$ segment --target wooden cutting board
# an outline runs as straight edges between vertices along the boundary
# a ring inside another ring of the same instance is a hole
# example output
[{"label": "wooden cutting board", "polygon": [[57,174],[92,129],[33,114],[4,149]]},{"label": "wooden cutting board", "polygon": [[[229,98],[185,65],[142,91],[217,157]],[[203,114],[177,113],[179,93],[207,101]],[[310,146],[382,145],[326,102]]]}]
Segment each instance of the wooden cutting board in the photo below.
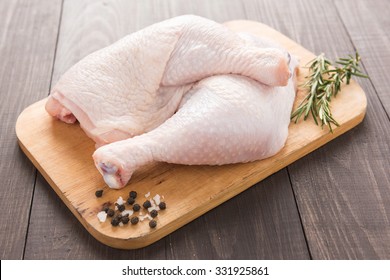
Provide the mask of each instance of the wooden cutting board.
[{"label": "wooden cutting board", "polygon": [[[341,126],[336,128],[332,135],[327,129],[316,126],[312,120],[296,124],[290,123],[289,134],[285,147],[276,155],[267,159],[251,163],[220,166],[186,166],[162,163],[155,163],[135,172],[129,184],[122,190],[109,189],[96,169],[91,156],[94,151],[94,144],[77,125],[68,125],[50,117],[44,109],[46,98],[26,108],[19,117],[16,124],[16,131],[20,146],[29,158],[76,217],[95,238],[103,243],[113,247],[127,249],[143,247],[158,240],[220,204],[335,138],[360,123],[364,117],[367,103],[365,94],[356,82],[352,81],[350,85],[343,87],[342,92],[331,103],[334,116]],[[120,195],[126,199],[130,190],[136,190],[139,197],[136,202],[142,204],[145,199],[144,195],[149,192],[152,198],[155,194],[163,195],[168,209],[159,212],[157,219],[158,225],[155,229],[149,228],[148,218],[136,225],[111,226],[109,219],[102,224],[96,216],[106,202],[113,205]],[[271,38],[284,46],[293,54],[300,58],[300,65],[303,66],[314,57],[312,53],[280,33],[265,25],[250,21],[233,21],[226,24],[229,28]],[[96,197],[94,192],[101,188],[105,191],[101,198]],[[295,107],[304,96],[304,92],[298,92]],[[299,77],[301,81],[306,73],[305,69],[301,67]]]}]

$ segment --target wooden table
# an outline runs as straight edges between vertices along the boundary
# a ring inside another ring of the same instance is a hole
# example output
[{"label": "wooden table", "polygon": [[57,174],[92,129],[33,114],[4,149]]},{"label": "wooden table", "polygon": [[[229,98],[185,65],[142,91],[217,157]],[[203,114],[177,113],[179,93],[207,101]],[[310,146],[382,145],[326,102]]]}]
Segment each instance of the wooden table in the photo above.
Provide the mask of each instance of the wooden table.
[{"label": "wooden table", "polygon": [[[390,77],[389,18],[390,2],[386,0],[283,1],[265,0],[199,0],[187,1],[173,0],[157,1],[147,0],[131,1],[22,0],[0,2],[0,89],[1,103],[0,168],[2,177],[0,203],[3,212],[0,216],[0,259],[390,259],[390,96],[388,88]],[[358,81],[367,94],[368,102],[367,115],[362,124],[323,147],[270,177],[159,241],[143,249],[129,251],[113,249],[98,242],[84,229],[18,147],[14,126],[18,115],[27,106],[45,97],[61,74],[85,55],[147,25],[178,15],[192,13],[221,22],[236,19],[248,19],[263,22],[280,31],[315,53],[325,52],[332,59],[352,53],[357,49],[363,58],[363,68],[372,78]]]}]

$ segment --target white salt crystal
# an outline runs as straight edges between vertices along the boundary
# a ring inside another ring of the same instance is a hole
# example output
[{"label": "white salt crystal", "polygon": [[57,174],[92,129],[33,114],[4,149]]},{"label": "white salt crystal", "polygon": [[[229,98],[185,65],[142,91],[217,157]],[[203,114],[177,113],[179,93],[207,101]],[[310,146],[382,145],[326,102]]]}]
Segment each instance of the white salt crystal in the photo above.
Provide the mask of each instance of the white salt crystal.
[{"label": "white salt crystal", "polygon": [[144,215],[146,216],[141,216],[139,217],[140,221],[142,221],[147,218],[150,220],[152,220],[152,217],[148,214]]},{"label": "white salt crystal", "polygon": [[156,194],[153,198],[153,199],[157,205],[159,205],[161,201],[161,198],[159,194]]},{"label": "white salt crystal", "polygon": [[117,199],[116,203],[119,205],[125,204],[124,203],[124,201],[122,197],[121,196]]},{"label": "white salt crystal", "polygon": [[100,222],[105,222],[107,217],[107,213],[104,211],[100,211],[97,215],[98,218]]},{"label": "white salt crystal", "polygon": [[133,210],[125,210],[122,212],[122,216],[126,215],[127,213],[130,217],[133,213]]},{"label": "white salt crystal", "polygon": [[145,195],[146,198],[150,196],[150,192],[149,192],[146,194]]}]

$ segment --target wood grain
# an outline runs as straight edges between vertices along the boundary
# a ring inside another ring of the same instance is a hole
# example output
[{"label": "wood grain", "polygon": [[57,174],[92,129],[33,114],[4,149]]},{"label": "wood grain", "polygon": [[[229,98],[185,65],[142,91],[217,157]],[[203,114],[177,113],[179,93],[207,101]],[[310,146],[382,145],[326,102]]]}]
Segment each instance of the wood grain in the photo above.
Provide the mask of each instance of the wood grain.
[{"label": "wood grain", "polygon": [[[218,166],[188,166],[160,163],[142,168],[134,174],[128,187],[121,190],[108,189],[95,167],[91,158],[95,145],[82,131],[78,125],[68,125],[52,119],[44,109],[45,99],[36,103],[25,109],[18,119],[16,126],[17,135],[23,150],[69,208],[89,232],[101,242],[113,247],[126,249],[143,247],[156,241],[249,187],[352,128],[362,121],[366,108],[366,97],[361,88],[353,80],[350,85],[345,86],[343,95],[333,101],[333,114],[341,126],[336,128],[333,134],[318,128],[313,121],[290,125],[288,138],[285,146],[276,156],[252,163]],[[112,227],[109,222],[101,224],[96,217],[105,202],[114,203],[119,196],[126,198],[130,189],[135,189],[141,196],[151,191],[153,196],[157,193],[164,195],[172,211],[165,211],[158,216],[159,227],[151,231],[146,222],[125,230]],[[300,57],[302,67],[315,56],[286,37],[265,25],[249,21],[233,21],[226,25],[238,33],[244,31],[252,34],[271,38],[281,44],[292,54]],[[94,191],[103,187],[106,193],[104,199],[95,199]],[[298,91],[295,106],[304,98],[305,92]],[[305,70],[301,67],[298,80],[304,79]]]},{"label": "wood grain", "polygon": [[0,205],[4,211],[0,217],[0,259],[22,259],[29,220],[29,212],[34,186],[36,172],[31,163],[25,157],[18,147],[14,127],[17,117],[26,106],[48,95],[61,7],[61,1],[0,1],[0,55],[1,59],[0,74],[0,92],[1,96],[0,111],[1,120],[0,125],[0,167],[2,180],[0,195]]},{"label": "wood grain", "polygon": [[293,196],[290,184],[285,182],[285,177],[288,177],[287,172],[283,169],[243,192],[237,196],[183,227],[185,234],[180,230],[174,232],[168,236],[169,243],[167,255],[169,259],[301,259],[309,259],[309,255],[300,223],[295,202],[291,200]]},{"label": "wood grain", "polygon": [[[223,0],[213,1],[170,1],[117,1],[113,2],[99,1],[69,1],[65,1],[53,81],[55,82],[64,71],[88,53],[109,44],[125,35],[155,22],[174,16],[190,13],[208,17],[221,22],[236,19],[245,18],[245,12],[241,1],[230,1],[228,6]],[[26,249],[26,258],[84,258],[88,259],[123,258],[164,258],[165,253],[168,259],[177,256],[188,259],[200,254],[206,258],[214,258],[225,253],[214,254],[210,251],[210,247],[205,246],[190,250],[183,245],[179,240],[193,238],[192,224],[185,227],[175,232],[175,238],[165,239],[143,249],[128,251],[118,250],[102,245],[87,233],[70,212],[66,215],[62,214],[63,209],[58,207],[59,200],[44,180],[38,180],[31,217],[32,223],[30,227]],[[272,200],[260,196],[258,202],[266,209],[274,209],[273,216],[276,221],[279,215],[292,222],[279,231],[272,228],[272,233],[268,233],[269,228],[258,224],[250,223],[250,217],[244,212],[240,211],[234,215],[245,224],[248,231],[256,233],[256,243],[246,240],[239,241],[244,246],[239,246],[231,256],[257,256],[261,258],[307,258],[308,254],[297,212],[292,210],[295,204],[291,191],[288,191],[289,181],[288,176],[284,173],[278,173],[277,180],[271,179],[259,184],[270,189],[277,187],[282,193],[276,193],[278,197],[283,196],[287,208],[287,212],[278,212],[283,208],[277,209],[271,208]],[[207,220],[210,228],[224,228],[225,219],[221,219],[209,212],[195,221],[203,224]],[[229,249],[230,244],[228,240],[222,240],[211,238],[211,245]],[[237,200],[230,200],[224,204],[225,209],[235,209],[239,206]],[[196,237],[201,240],[209,238],[209,232],[201,231]],[[247,191],[239,196],[251,198],[253,191]],[[38,210],[45,204],[50,204],[47,212]],[[289,246],[284,246],[290,242],[294,244],[293,250],[288,252]],[[55,240],[62,240],[66,240],[54,246]],[[169,250],[165,251],[162,246],[164,242]],[[47,199],[47,192],[51,194],[52,199]],[[283,191],[278,188],[279,184],[283,184]],[[79,239],[80,235],[84,236],[80,243]],[[70,232],[68,224],[72,224]]]},{"label": "wood grain", "polygon": [[368,73],[382,104],[386,111],[388,116],[390,116],[390,97],[388,84],[390,80],[390,50],[389,46],[390,40],[390,36],[388,30],[390,30],[390,19],[389,15],[390,7],[390,1],[382,0],[376,1],[374,6],[370,1],[357,0],[351,9],[349,2],[344,0],[336,0],[336,6],[338,11],[352,41],[354,46],[359,52],[363,58],[363,62],[364,68]]},{"label": "wood grain", "polygon": [[[288,167],[303,220],[310,250],[314,258],[390,258],[388,242],[389,192],[389,163],[386,156],[389,152],[388,123],[383,108],[389,113],[387,88],[388,80],[388,21],[388,1],[349,0],[320,2],[315,1],[231,0],[227,6],[226,1],[182,1],[178,0],[158,1],[65,1],[59,47],[53,82],[70,66],[91,51],[106,45],[128,33],[168,17],[189,13],[199,14],[221,22],[229,20],[246,18],[266,23],[316,53],[324,52],[332,58],[349,53],[356,47],[362,55],[364,67],[371,76],[371,82],[360,81],[368,96],[368,114],[362,125]],[[261,182],[256,188],[251,188],[170,235],[166,238],[143,249],[128,251],[114,249],[101,244],[88,234],[45,181],[38,175],[24,257],[37,259],[66,258],[108,259],[169,258],[246,258],[250,256],[258,258],[307,258],[306,245],[301,242],[299,219],[295,211],[289,216],[290,206],[295,203],[288,188],[279,189],[279,184],[289,186],[287,172],[280,172]],[[4,181],[0,202],[7,212],[0,220],[0,258],[20,258],[28,225],[28,207],[34,182],[33,168],[17,147],[14,125],[17,116],[26,105],[46,95],[48,88],[44,85],[51,75],[44,58],[54,53],[56,45],[49,42],[58,23],[49,19],[60,14],[58,10],[52,8],[61,1],[0,1],[0,95],[3,101],[1,105],[0,166]],[[255,199],[259,200],[254,212],[266,215],[256,222],[244,211],[235,211]],[[232,251],[230,240],[225,237],[227,233],[238,232],[237,245]],[[274,199],[286,201],[289,205],[287,209],[272,206]],[[269,227],[272,221],[292,220],[291,224]],[[277,188],[278,192],[271,195],[258,194],[258,186],[265,187],[259,193]],[[18,224],[8,215],[16,207],[24,210],[16,212]],[[247,227],[245,232],[237,231],[235,225],[241,223]],[[291,251],[288,240],[295,240],[297,248]],[[203,229],[205,223],[213,234]],[[256,243],[244,239],[255,237]],[[270,219],[267,209],[275,216]],[[46,15],[44,21],[39,17]]]},{"label": "wood grain", "polygon": [[[288,167],[310,251],[313,259],[388,259],[390,255],[390,246],[389,204],[390,198],[389,157],[384,155],[390,151],[389,122],[374,89],[368,80],[359,80],[368,95],[368,106],[367,115],[362,125]],[[275,23],[290,36],[317,53],[324,52],[332,58],[354,52],[353,45],[335,7],[327,2],[302,1],[281,3],[275,1],[272,8],[277,11],[288,11],[288,21],[292,25],[285,24],[283,20],[275,19]],[[350,15],[356,15],[355,4],[346,5],[345,9],[350,9]],[[247,10],[256,12],[259,8],[250,6]],[[353,23],[365,15],[361,14],[361,17],[354,17]],[[382,87],[387,84],[379,81]],[[379,32],[372,30],[373,34]],[[344,10],[341,15],[346,15]]]}]

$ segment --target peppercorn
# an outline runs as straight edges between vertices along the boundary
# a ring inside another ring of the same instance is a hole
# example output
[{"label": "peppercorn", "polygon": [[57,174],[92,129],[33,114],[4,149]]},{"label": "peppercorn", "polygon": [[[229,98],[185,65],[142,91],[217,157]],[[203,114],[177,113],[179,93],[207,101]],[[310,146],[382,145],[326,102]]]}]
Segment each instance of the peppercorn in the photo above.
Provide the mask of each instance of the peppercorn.
[{"label": "peppercorn", "polygon": [[115,213],[116,212],[112,209],[108,209],[107,214],[109,217],[113,217]]},{"label": "peppercorn", "polygon": [[135,225],[136,224],[139,222],[139,218],[136,216],[135,216],[131,218],[131,224]]},{"label": "peppercorn", "polygon": [[119,214],[113,218],[116,219],[120,221],[121,220],[123,216],[120,214]]},{"label": "peppercorn", "polygon": [[95,192],[95,196],[98,197],[102,197],[103,193],[103,190],[98,190]]},{"label": "peppercorn", "polygon": [[158,213],[157,210],[153,210],[150,212],[150,216],[153,218],[157,217]]},{"label": "peppercorn", "polygon": [[128,224],[129,220],[130,220],[128,216],[123,216],[121,219],[122,223],[124,224]]},{"label": "peppercorn", "polygon": [[135,199],[131,197],[130,196],[127,200],[127,202],[129,205],[133,205],[135,201]]},{"label": "peppercorn", "polygon": [[109,209],[109,207],[108,206],[104,206],[102,210],[103,211],[107,213]]},{"label": "peppercorn", "polygon": [[143,203],[143,207],[146,209],[147,209],[152,206],[150,201],[148,200],[147,200]]},{"label": "peppercorn", "polygon": [[157,222],[155,220],[151,220],[149,223],[149,225],[151,228],[155,228],[157,226]]},{"label": "peppercorn", "polygon": [[117,206],[118,210],[121,212],[123,212],[125,209],[125,205],[123,204],[121,204]]},{"label": "peppercorn", "polygon": [[135,191],[130,191],[129,196],[134,199],[136,199],[137,195],[137,192]]},{"label": "peppercorn", "polygon": [[140,208],[141,208],[139,204],[134,204],[133,206],[133,210],[136,212],[140,210]]},{"label": "peppercorn", "polygon": [[111,222],[112,226],[118,226],[120,222],[119,218],[118,220],[117,217],[116,217],[112,219]]},{"label": "peppercorn", "polygon": [[160,202],[159,206],[160,210],[165,210],[166,208],[166,203],[164,202]]}]

